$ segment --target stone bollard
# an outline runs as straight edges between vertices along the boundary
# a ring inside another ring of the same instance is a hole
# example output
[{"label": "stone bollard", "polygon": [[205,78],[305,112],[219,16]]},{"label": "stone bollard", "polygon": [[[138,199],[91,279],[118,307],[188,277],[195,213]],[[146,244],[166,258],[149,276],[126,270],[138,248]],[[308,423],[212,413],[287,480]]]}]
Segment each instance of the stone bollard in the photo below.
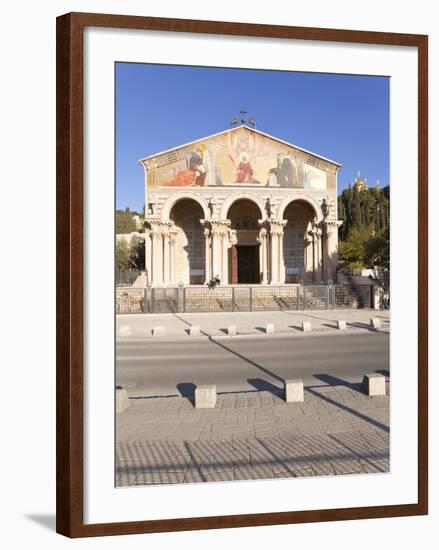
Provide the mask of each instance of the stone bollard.
[{"label": "stone bollard", "polygon": [[302,402],[304,401],[304,397],[303,382],[300,378],[295,380],[285,380],[284,384],[285,390],[285,400],[287,403]]},{"label": "stone bollard", "polygon": [[305,332],[311,332],[312,328],[311,326],[311,322],[302,322],[302,331]]},{"label": "stone bollard", "polygon": [[128,325],[123,325],[119,327],[119,336],[129,336],[131,333],[131,327]]},{"label": "stone bollard", "polygon": [[366,394],[370,396],[382,396],[386,395],[386,383],[385,376],[381,374],[377,373],[370,373],[364,375],[363,382],[363,389]]},{"label": "stone bollard", "polygon": [[266,331],[265,329],[266,334],[274,334],[275,331],[274,324],[270,323],[268,324],[266,324]]},{"label": "stone bollard", "polygon": [[128,396],[127,391],[120,386],[117,386],[116,389],[115,403],[116,409],[116,413],[121,413],[126,410],[129,406],[130,404]]},{"label": "stone bollard", "polygon": [[236,325],[230,325],[227,330],[227,334],[230,336],[236,336],[237,332],[237,328]]},{"label": "stone bollard", "polygon": [[375,330],[380,329],[381,327],[381,323],[379,319],[375,318],[371,318],[370,321],[370,326]]},{"label": "stone bollard", "polygon": [[216,385],[198,385],[195,390],[195,409],[210,409],[215,407],[216,401]]},{"label": "stone bollard", "polygon": [[189,329],[189,335],[192,336],[200,336],[200,327],[198,326],[192,325]]},{"label": "stone bollard", "polygon": [[162,326],[157,326],[152,329],[152,335],[155,336],[164,336],[165,332],[165,328]]},{"label": "stone bollard", "polygon": [[345,330],[347,329],[347,325],[345,320],[338,320],[337,322],[337,326],[339,330]]}]

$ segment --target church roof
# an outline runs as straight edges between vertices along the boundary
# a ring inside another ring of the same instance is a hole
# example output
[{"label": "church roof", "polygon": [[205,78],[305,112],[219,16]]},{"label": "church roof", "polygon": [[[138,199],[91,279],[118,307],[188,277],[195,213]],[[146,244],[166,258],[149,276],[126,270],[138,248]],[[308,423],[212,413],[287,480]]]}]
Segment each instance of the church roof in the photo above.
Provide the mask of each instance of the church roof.
[{"label": "church roof", "polygon": [[335,161],[322,156],[291,143],[266,133],[246,125],[240,125],[214,134],[185,143],[153,154],[142,158],[137,162],[141,163],[148,160],[181,148],[189,146],[229,132],[233,132],[240,129],[244,128],[249,131],[254,132],[265,137],[283,144],[297,149],[307,154],[312,155],[341,168],[341,164]]}]

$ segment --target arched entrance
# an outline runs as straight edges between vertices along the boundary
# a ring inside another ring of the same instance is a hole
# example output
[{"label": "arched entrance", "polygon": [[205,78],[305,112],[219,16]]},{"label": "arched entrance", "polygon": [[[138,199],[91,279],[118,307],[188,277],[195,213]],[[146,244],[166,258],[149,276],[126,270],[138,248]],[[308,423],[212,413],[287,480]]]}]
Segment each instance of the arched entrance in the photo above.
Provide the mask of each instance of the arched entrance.
[{"label": "arched entrance", "polygon": [[317,248],[318,244],[310,233],[316,218],[316,214],[313,207],[307,202],[303,200],[295,200],[286,206],[283,217],[287,222],[284,229],[283,246],[283,259],[285,267],[285,283],[296,283],[302,280],[306,282],[315,282],[316,277],[318,270],[319,257]]},{"label": "arched entrance", "polygon": [[243,198],[235,201],[230,207],[228,211],[227,216],[231,223],[231,229],[236,233],[235,242],[229,250],[229,283],[234,284],[255,284],[261,282],[260,267],[260,246],[258,240],[260,228],[258,220],[262,219],[262,214],[258,205],[249,199]]},{"label": "arched entrance", "polygon": [[171,284],[178,284],[182,282],[185,284],[203,284],[205,280],[205,246],[203,230],[200,220],[204,218],[204,213],[202,208],[198,202],[192,199],[184,198],[175,203],[172,207],[170,213],[170,219],[174,222],[173,229],[173,238],[171,241],[171,258],[170,262]]}]

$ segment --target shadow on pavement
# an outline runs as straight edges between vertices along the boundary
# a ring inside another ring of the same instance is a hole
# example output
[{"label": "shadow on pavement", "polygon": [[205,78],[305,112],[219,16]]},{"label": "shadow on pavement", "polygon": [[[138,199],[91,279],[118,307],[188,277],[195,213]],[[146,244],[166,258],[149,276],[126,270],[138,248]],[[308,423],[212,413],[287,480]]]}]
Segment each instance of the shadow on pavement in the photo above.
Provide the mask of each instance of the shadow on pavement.
[{"label": "shadow on pavement", "polygon": [[196,386],[195,384],[190,382],[185,382],[187,383],[177,383],[176,387],[181,396],[189,400],[191,404],[194,404],[195,400],[195,390]]},{"label": "shadow on pavement", "polygon": [[321,373],[312,375],[318,380],[329,386],[342,386],[347,387],[353,390],[361,392],[362,388],[362,383],[352,383],[347,381],[328,374]]},{"label": "shadow on pavement", "polygon": [[251,385],[258,391],[267,391],[269,392],[277,397],[282,398],[284,391],[280,388],[262,379],[257,378],[255,379],[247,379],[247,382]]}]

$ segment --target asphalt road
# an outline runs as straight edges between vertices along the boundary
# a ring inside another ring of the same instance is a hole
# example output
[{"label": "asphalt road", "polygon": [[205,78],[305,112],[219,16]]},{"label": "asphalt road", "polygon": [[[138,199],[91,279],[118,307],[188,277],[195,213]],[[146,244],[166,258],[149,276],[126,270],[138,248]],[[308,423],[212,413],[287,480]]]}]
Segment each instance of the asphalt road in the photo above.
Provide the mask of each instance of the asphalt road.
[{"label": "asphalt road", "polygon": [[305,386],[330,385],[361,382],[364,372],[389,371],[389,333],[369,332],[359,334],[339,333],[327,335],[309,335],[277,337],[239,338],[202,340],[154,341],[134,341],[118,342],[116,360],[116,383],[126,388],[130,396],[144,397],[186,394],[190,395],[194,384],[216,384],[217,392],[244,391],[283,388],[283,380],[301,378]]}]

